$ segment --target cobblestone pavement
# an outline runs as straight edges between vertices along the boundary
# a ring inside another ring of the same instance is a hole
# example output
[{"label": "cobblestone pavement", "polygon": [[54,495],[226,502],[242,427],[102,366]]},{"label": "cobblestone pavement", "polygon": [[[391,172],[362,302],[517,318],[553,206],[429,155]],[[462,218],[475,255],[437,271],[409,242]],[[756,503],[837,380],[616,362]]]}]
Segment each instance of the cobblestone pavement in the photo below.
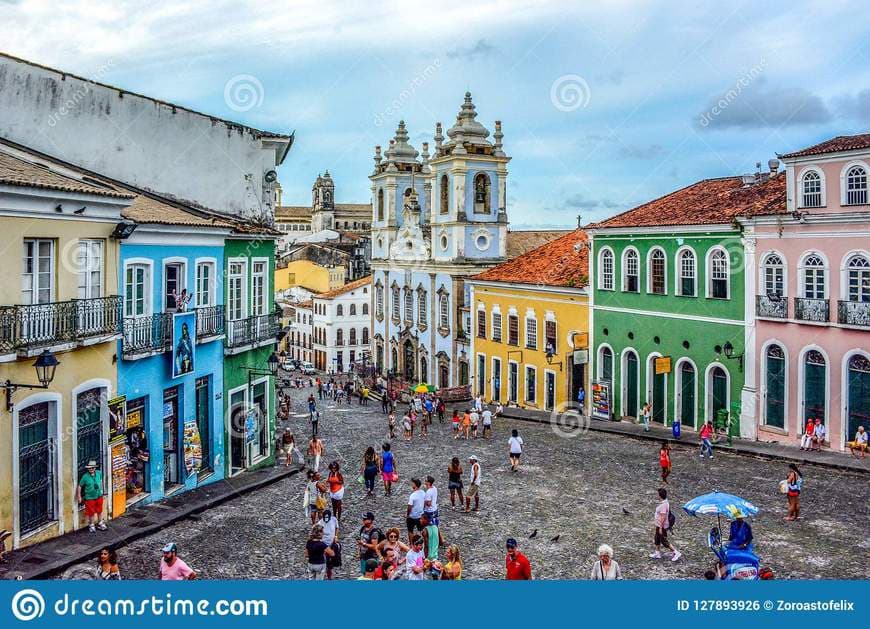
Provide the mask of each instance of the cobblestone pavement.
[{"label": "cobblestone pavement", "polygon": [[[362,453],[369,444],[378,448],[386,435],[386,421],[376,400],[366,407],[322,403],[321,433],[327,450],[326,461],[340,460],[348,482],[341,536],[346,540],[344,564],[337,578],[356,577],[357,564],[351,551],[362,512],[373,510],[378,527],[403,526],[410,478],[434,474],[440,491],[442,531],[447,542],[459,544],[465,564],[465,578],[500,578],[503,574],[505,537],[515,536],[532,563],[535,578],[560,579],[588,578],[598,544],[605,542],[613,546],[625,579],[701,578],[714,557],[705,545],[706,534],[716,518],[692,518],[680,509],[672,540],[684,555],[679,562],[650,559],[653,514],[659,482],[657,444],[595,432],[568,439],[557,435],[548,425],[498,420],[492,440],[453,441],[449,424],[434,424],[428,437],[392,443],[402,481],[391,497],[385,497],[379,484],[376,497],[368,498],[355,480]],[[870,578],[870,528],[867,477],[806,465],[801,520],[784,523],[785,497],[777,492],[778,481],[786,476],[785,463],[719,453],[711,460],[699,460],[696,450],[676,447],[672,455],[674,468],[669,487],[674,508],[695,496],[715,489],[739,494],[758,505],[761,513],[753,522],[757,551],[779,578]],[[155,578],[162,544],[176,541],[182,556],[206,579],[305,578],[303,548],[307,538],[308,522],[301,508],[305,478],[300,474],[222,505],[135,542],[119,551],[124,578]],[[482,464],[481,512],[467,515],[450,509],[446,471],[451,456],[459,456],[464,468],[469,454],[477,454]],[[527,446],[520,472],[511,474],[507,459],[507,440],[511,428],[518,428]],[[303,401],[310,390],[292,391],[295,412],[289,423],[298,436],[308,433]]]}]

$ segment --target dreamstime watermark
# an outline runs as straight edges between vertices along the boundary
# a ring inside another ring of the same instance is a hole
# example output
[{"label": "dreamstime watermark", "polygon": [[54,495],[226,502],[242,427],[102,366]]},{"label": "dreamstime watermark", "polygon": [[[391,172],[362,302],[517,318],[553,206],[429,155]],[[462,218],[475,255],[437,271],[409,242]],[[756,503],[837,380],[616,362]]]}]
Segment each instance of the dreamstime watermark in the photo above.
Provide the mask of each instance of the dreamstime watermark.
[{"label": "dreamstime watermark", "polygon": [[559,437],[568,439],[580,437],[584,435],[588,432],[590,425],[590,418],[583,411],[584,409],[578,403],[572,402],[564,402],[555,406],[550,415],[549,423],[552,431]]},{"label": "dreamstime watermark", "polygon": [[246,112],[262,105],[264,98],[264,88],[261,82],[255,76],[247,74],[241,74],[233,77],[225,84],[224,93],[224,98],[227,105],[231,109],[236,112]]},{"label": "dreamstime watermark", "polygon": [[380,127],[389,119],[398,113],[404,106],[407,101],[414,97],[418,89],[426,83],[435,73],[440,68],[441,63],[439,58],[435,58],[432,62],[425,66],[422,71],[418,72],[399,93],[381,112],[375,115],[374,121],[375,127]]},{"label": "dreamstime watermark", "polygon": [[61,119],[76,109],[84,99],[92,90],[93,84],[100,81],[100,79],[112,69],[114,63],[111,59],[106,61],[96,72],[92,81],[82,81],[80,86],[73,91],[47,119],[47,123],[50,128],[56,126]]},{"label": "dreamstime watermark", "polygon": [[558,110],[564,112],[572,112],[588,106],[591,98],[591,90],[586,80],[579,75],[573,74],[559,76],[552,84],[550,90],[550,99],[554,107]]},{"label": "dreamstime watermark", "polygon": [[27,622],[43,616],[45,609],[45,602],[43,597],[38,591],[31,589],[25,589],[16,593],[11,600],[11,610],[14,617],[19,620]]},{"label": "dreamstime watermark", "polygon": [[705,128],[709,126],[713,120],[725,111],[741,94],[748,87],[760,76],[764,69],[766,64],[766,59],[762,58],[758,63],[742,76],[738,79],[736,83],[717,100],[707,111],[702,114],[699,120],[699,125]]}]

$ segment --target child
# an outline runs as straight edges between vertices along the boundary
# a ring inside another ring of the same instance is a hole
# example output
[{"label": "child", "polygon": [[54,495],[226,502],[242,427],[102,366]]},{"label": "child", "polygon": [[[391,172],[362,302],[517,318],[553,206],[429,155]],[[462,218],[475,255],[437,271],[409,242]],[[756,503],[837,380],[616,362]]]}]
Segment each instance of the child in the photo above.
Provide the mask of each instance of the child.
[{"label": "child", "polygon": [[661,479],[663,483],[667,484],[672,465],[670,457],[670,447],[668,442],[663,442],[659,454],[659,461],[661,469]]},{"label": "child", "polygon": [[470,432],[471,426],[471,418],[470,413],[467,409],[464,414],[462,423],[464,436],[465,439],[468,440]]},{"label": "child", "polygon": [[458,439],[460,432],[460,427],[459,429],[460,423],[458,413],[459,412],[454,408],[452,418],[452,427],[454,439]]},{"label": "child", "polygon": [[410,441],[412,437],[412,425],[410,416],[406,413],[403,418],[403,423],[404,437],[406,441]]},{"label": "child", "polygon": [[394,440],[395,436],[395,430],[396,422],[395,413],[391,411],[388,416],[388,422],[389,438]]}]

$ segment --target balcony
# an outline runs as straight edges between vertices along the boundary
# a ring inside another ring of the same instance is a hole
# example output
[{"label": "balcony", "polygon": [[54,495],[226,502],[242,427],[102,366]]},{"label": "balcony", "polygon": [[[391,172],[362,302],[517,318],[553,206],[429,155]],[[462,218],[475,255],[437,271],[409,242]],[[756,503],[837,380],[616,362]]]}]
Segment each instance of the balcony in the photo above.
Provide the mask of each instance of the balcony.
[{"label": "balcony", "polygon": [[788,315],[788,303],[787,298],[773,294],[775,295],[757,295],[756,300],[756,316],[766,318],[786,319]]},{"label": "balcony", "polygon": [[47,347],[87,345],[110,340],[120,332],[121,310],[121,299],[118,295],[100,298],[82,299],[40,304],[0,306],[0,354],[16,353],[22,357],[31,356]]},{"label": "balcony", "polygon": [[226,328],[225,308],[222,304],[216,306],[212,306],[196,308],[196,335],[197,341],[224,336]]},{"label": "balcony", "polygon": [[830,320],[830,302],[826,299],[796,298],[794,299],[795,319],[803,321],[826,323]]},{"label": "balcony", "polygon": [[149,316],[125,317],[123,321],[123,334],[122,353],[124,357],[130,359],[141,358],[166,351],[170,348],[172,331],[172,313],[157,313]]},{"label": "balcony", "polygon": [[870,327],[870,302],[862,301],[838,301],[838,322],[841,324],[864,327]]},{"label": "balcony", "polygon": [[276,342],[276,337],[280,329],[280,310],[264,315],[253,316],[243,319],[227,321],[225,348],[229,354],[237,353]]}]

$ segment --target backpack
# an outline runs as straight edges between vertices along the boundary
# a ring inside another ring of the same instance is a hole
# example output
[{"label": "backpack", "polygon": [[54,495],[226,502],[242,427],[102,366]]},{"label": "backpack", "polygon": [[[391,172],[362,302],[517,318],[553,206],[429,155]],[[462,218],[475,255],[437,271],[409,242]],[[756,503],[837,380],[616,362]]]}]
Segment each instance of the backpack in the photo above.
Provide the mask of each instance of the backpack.
[{"label": "backpack", "polygon": [[668,514],[668,530],[673,530],[674,527],[676,523],[676,517],[673,512],[673,511],[669,509]]}]

